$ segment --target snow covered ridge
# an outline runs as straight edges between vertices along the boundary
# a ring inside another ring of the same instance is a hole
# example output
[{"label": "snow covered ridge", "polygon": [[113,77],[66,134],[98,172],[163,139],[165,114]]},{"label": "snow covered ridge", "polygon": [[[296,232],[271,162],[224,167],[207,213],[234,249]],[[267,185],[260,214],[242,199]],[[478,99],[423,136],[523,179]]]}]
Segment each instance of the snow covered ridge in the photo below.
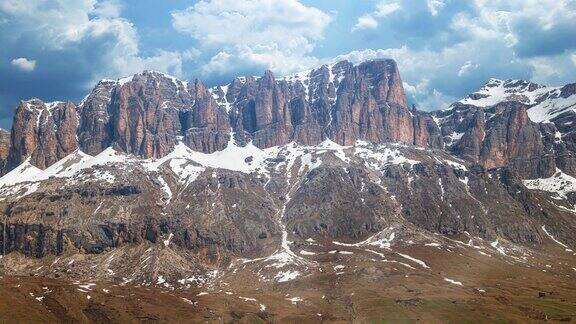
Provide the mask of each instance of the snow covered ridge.
[{"label": "snow covered ridge", "polygon": [[536,104],[538,99],[543,95],[558,88],[547,87],[527,81],[519,80],[508,80],[490,79],[481,89],[458,102],[472,105],[480,107],[489,107],[504,101],[517,101],[529,105]]},{"label": "snow covered ridge", "polygon": [[[77,150],[44,170],[35,167],[27,160],[15,169],[0,178],[0,197],[14,197],[18,192],[20,198],[37,190],[40,182],[53,178],[65,179],[67,185],[90,180],[114,183],[118,174],[114,170],[141,170],[146,173],[157,173],[163,168],[169,168],[177,178],[178,183],[187,186],[196,180],[198,176],[209,169],[222,169],[250,174],[254,173],[269,179],[272,172],[278,172],[284,168],[291,171],[294,165],[299,165],[299,173],[304,170],[309,171],[323,164],[323,155],[328,153],[344,163],[348,164],[355,158],[362,160],[373,170],[380,170],[387,165],[405,164],[411,166],[420,162],[404,155],[399,144],[374,145],[360,140],[353,146],[341,146],[328,139],[316,146],[303,146],[293,142],[285,145],[261,149],[250,143],[245,146],[238,146],[232,138],[227,147],[223,150],[208,154],[192,150],[180,141],[170,154],[158,159],[143,159],[117,151],[111,146],[94,157]],[[464,166],[452,161],[447,160],[441,163],[466,170]],[[97,166],[113,166],[113,168],[103,168]]]},{"label": "snow covered ridge", "polygon": [[127,77],[121,78],[115,81],[113,80],[101,80],[101,82],[115,82],[119,85],[122,86],[127,83],[133,81],[134,77],[141,76],[148,74],[155,76],[162,77],[171,81],[176,87],[178,89],[182,87],[187,90],[189,81],[184,81],[177,78],[171,75],[162,72],[149,70],[144,71]]},{"label": "snow covered ridge", "polygon": [[575,85],[567,85],[563,87],[553,87],[545,86],[522,80],[505,80],[491,79],[479,90],[459,101],[459,103],[484,108],[490,107],[502,102],[511,101],[519,102],[529,106],[528,113],[530,119],[535,122],[547,122],[564,112],[576,110],[576,93],[571,89]]},{"label": "snow covered ridge", "polygon": [[571,192],[576,192],[576,178],[562,172],[561,170],[557,169],[555,174],[548,178],[537,179],[531,180],[524,180],[523,182],[525,186],[529,189],[534,190],[538,190],[553,193],[559,199],[565,199],[568,197],[566,195]]}]

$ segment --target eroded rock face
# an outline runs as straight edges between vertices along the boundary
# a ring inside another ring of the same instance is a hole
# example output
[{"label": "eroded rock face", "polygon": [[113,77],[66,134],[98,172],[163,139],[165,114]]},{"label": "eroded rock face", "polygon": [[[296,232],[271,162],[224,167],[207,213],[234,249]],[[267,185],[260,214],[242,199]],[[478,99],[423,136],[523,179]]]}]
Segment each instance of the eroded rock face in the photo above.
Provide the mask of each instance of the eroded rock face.
[{"label": "eroded rock face", "polygon": [[487,129],[480,155],[480,163],[488,169],[509,166],[525,178],[531,178],[540,177],[547,178],[555,173],[556,167],[553,154],[548,154],[543,142],[540,129],[540,125],[533,122],[529,119],[526,111],[527,107],[519,103],[507,102],[493,107],[494,115],[486,124]]},{"label": "eroded rock face", "polygon": [[414,135],[412,121],[412,115],[406,106],[406,101],[401,80],[395,62],[390,60],[364,62],[356,67],[348,65],[341,82],[338,86],[336,102],[333,111],[333,119],[329,126],[329,137],[339,144],[346,145],[351,145],[357,140],[364,140],[377,143],[388,142],[396,142],[413,144]]},{"label": "eroded rock face", "polygon": [[294,194],[291,201],[288,205],[285,219],[290,232],[302,238],[325,236],[346,241],[354,241],[379,231],[390,225],[401,214],[401,209],[388,195],[383,189],[372,182],[368,173],[360,168],[351,167],[346,169],[339,167],[321,167],[310,172],[302,186]]},{"label": "eroded rock face", "polygon": [[442,131],[450,151],[463,158],[478,163],[488,169],[493,169],[507,166],[525,178],[550,177],[555,171],[556,165],[551,143],[546,144],[542,135],[547,127],[530,120],[527,113],[528,106],[513,101],[500,103],[488,108],[483,108],[461,104],[455,104],[451,110],[437,113],[437,117],[442,119]]},{"label": "eroded rock face", "polygon": [[493,242],[499,237],[521,244],[538,244],[545,238],[539,229],[544,224],[565,242],[573,242],[574,217],[554,204],[559,200],[548,201],[542,194],[532,193],[522,184],[516,173],[507,168],[489,172],[477,165],[456,162],[450,155],[437,151],[397,145],[371,146],[367,144],[360,149],[367,155],[354,153],[352,147],[344,153],[349,159],[343,159],[334,152],[323,150],[297,158],[289,163],[280,157],[268,160],[266,173],[270,179],[261,174],[206,168],[193,180],[178,177],[167,162],[155,172],[132,163],[97,166],[69,179],[55,177],[44,180],[37,191],[19,198],[12,196],[0,201],[0,244],[3,254],[17,251],[33,257],[79,253],[96,254],[128,244],[154,243],[188,251],[205,264],[222,265],[239,256],[254,258],[270,255],[277,250],[284,233],[297,242],[311,238],[318,241],[328,238],[342,242],[358,242],[383,230],[401,224],[418,230],[447,235],[467,234]]},{"label": "eroded rock face", "polygon": [[217,104],[210,93],[202,82],[196,81],[193,89],[194,96],[192,109],[181,113],[181,119],[184,124],[180,127],[184,130],[184,142],[191,148],[198,151],[209,153],[224,149],[227,145],[230,139],[230,124],[226,110]]},{"label": "eroded rock face", "polygon": [[413,120],[414,128],[414,145],[421,147],[429,148],[442,149],[444,148],[444,141],[440,129],[436,123],[430,115],[430,114],[422,112],[413,112],[414,114]]},{"label": "eroded rock face", "polygon": [[180,109],[191,107],[192,97],[182,85],[153,72],[145,72],[135,76],[129,81],[120,83],[114,90],[110,104],[112,131],[114,142],[119,148],[125,152],[145,157],[159,157],[163,156],[172,150],[177,141],[176,137],[181,134],[182,128],[180,121]]},{"label": "eroded rock face", "polygon": [[[261,148],[287,144],[292,141],[306,145],[316,145],[328,138],[341,145],[351,145],[359,140],[377,143],[399,143],[437,149],[444,148],[461,157],[490,169],[509,165],[527,177],[547,177],[559,166],[570,174],[576,174],[576,158],[572,127],[576,117],[572,110],[565,109],[554,115],[546,125],[531,121],[526,111],[549,100],[570,99],[575,94],[574,85],[568,85],[533,99],[531,93],[546,91],[545,87],[533,83],[491,80],[482,90],[451,106],[449,110],[431,114],[408,109],[397,64],[392,60],[373,60],[356,65],[345,61],[277,79],[269,70],[261,77],[237,77],[228,85],[208,89],[200,80],[188,83],[160,73],[147,71],[119,81],[102,80],[72,114],[74,108],[65,104],[45,104],[38,100],[22,103],[16,114],[5,170],[10,170],[30,157],[30,162],[41,169],[47,167],[78,147],[87,154],[96,155],[109,146],[145,158],[166,156],[180,140],[194,150],[209,153],[224,149],[233,136],[240,146],[250,142]],[[509,101],[490,106],[486,104],[498,87],[504,87]]]},{"label": "eroded rock face", "polygon": [[112,134],[112,130],[110,122],[110,105],[112,94],[118,82],[111,80],[105,80],[99,82],[85,100],[80,104],[79,112],[81,116],[78,131],[79,146],[83,152],[92,155],[96,155],[111,145],[113,139]]},{"label": "eroded rock face", "polygon": [[244,141],[253,140],[254,144],[262,148],[283,144],[292,141],[307,145],[315,145],[328,138],[342,145],[351,145],[357,140],[371,141],[376,143],[393,142],[414,144],[413,116],[406,106],[406,101],[400,76],[395,62],[391,60],[378,60],[366,62],[356,66],[346,61],[276,80],[270,72],[266,72],[264,76],[256,79],[248,77],[234,80],[227,88],[226,101],[233,109],[232,117],[234,130]]},{"label": "eroded rock face", "polygon": [[41,100],[33,100],[26,102],[21,102],[17,109],[14,119],[11,136],[11,147],[8,159],[8,168],[11,169],[19,165],[30,157],[30,163],[42,169],[51,165],[78,149],[78,145],[76,137],[76,132],[78,125],[78,116],[76,106],[72,103],[63,103],[59,102],[46,105]]},{"label": "eroded rock face", "polygon": [[6,165],[10,149],[11,142],[10,141],[10,132],[3,129],[0,129],[0,170],[1,174],[6,169]]},{"label": "eroded rock face", "polygon": [[254,79],[246,78],[246,79],[238,97],[236,98],[235,109],[238,114],[235,131],[253,141],[254,145],[263,148],[284,144],[289,142],[292,136],[292,132],[291,117],[289,108],[288,85],[284,82],[277,82],[272,73],[273,72],[267,71],[262,78]]},{"label": "eroded rock face", "polygon": [[[268,245],[280,235],[274,216],[277,210],[272,197],[262,187],[262,183],[257,177],[233,172],[222,172],[215,176],[210,172],[203,173],[195,182],[186,187],[175,181],[167,171],[162,175],[149,176],[136,169],[127,173],[108,167],[100,168],[114,175],[114,183],[85,179],[73,185],[64,185],[61,179],[50,179],[42,192],[19,199],[16,207],[5,203],[0,204],[0,211],[4,216],[0,222],[0,247],[3,255],[16,251],[32,257],[70,253],[81,253],[92,254],[129,244],[148,242],[160,243],[170,235],[170,243],[191,250],[201,255],[206,263],[219,264],[232,253],[259,254],[268,251]],[[166,179],[166,186],[179,190],[180,195],[172,199],[163,195],[159,178]]]}]

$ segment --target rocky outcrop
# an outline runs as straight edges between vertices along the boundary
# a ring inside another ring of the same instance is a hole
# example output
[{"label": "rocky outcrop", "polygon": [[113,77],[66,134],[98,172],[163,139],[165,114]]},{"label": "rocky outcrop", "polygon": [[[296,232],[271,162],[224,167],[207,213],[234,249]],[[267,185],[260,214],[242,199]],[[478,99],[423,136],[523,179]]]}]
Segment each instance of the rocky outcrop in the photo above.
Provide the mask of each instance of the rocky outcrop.
[{"label": "rocky outcrop", "polygon": [[180,127],[184,130],[184,142],[191,148],[198,151],[209,153],[224,149],[229,142],[231,129],[229,119],[225,108],[218,105],[215,101],[210,93],[202,82],[197,80],[194,85],[194,88],[189,90],[194,94],[193,101],[194,105],[188,110],[181,111],[180,116],[182,123]]},{"label": "rocky outcrop", "polygon": [[79,135],[81,147],[94,156],[113,143],[122,150],[146,158],[163,156],[170,152],[180,138],[193,149],[209,153],[223,149],[229,141],[230,128],[226,111],[216,103],[209,91],[200,80],[190,84],[157,72],[146,71],[133,77],[116,81],[101,81],[82,105],[82,119]]},{"label": "rocky outcrop", "polygon": [[111,80],[104,80],[99,82],[93,90],[79,106],[80,122],[78,130],[78,135],[79,145],[82,151],[91,155],[96,155],[111,145],[113,138],[110,122],[110,105],[112,94],[118,82]]},{"label": "rocky outcrop", "polygon": [[58,161],[78,149],[78,145],[76,137],[76,131],[78,127],[78,116],[76,106],[72,103],[57,102],[46,104],[39,100],[35,99],[30,101],[21,102],[17,109],[14,119],[11,136],[11,147],[8,159],[8,169],[12,169],[29,158],[31,164],[43,169]]},{"label": "rocky outcrop", "polygon": [[552,143],[546,144],[542,134],[546,126],[531,121],[527,113],[528,106],[518,102],[511,101],[499,103],[489,108],[484,108],[463,104],[454,104],[450,110],[436,113],[436,117],[441,120],[442,132],[448,145],[448,149],[455,154],[470,161],[478,163],[488,169],[509,167],[524,178],[545,178],[551,176],[555,171],[556,166]]},{"label": "rocky outcrop", "polygon": [[322,167],[313,170],[308,174],[304,183],[295,193],[291,201],[287,206],[285,219],[290,232],[304,239],[310,237],[326,236],[347,241],[355,241],[379,231],[391,225],[400,216],[401,208],[388,195],[383,188],[372,182],[367,172],[361,168],[351,167],[345,169],[341,167]]},{"label": "rocky outcrop", "polygon": [[452,121],[456,125],[456,130],[452,131],[449,135],[450,140],[453,144],[453,152],[463,157],[477,162],[486,135],[485,114],[481,109],[472,109],[467,111],[462,120],[458,113],[456,116],[452,116]]},{"label": "rocky outcrop", "polygon": [[0,129],[0,174],[3,174],[3,171],[5,171],[6,167],[7,160],[9,155],[11,142],[10,139],[10,132],[3,129]]},{"label": "rocky outcrop", "polygon": [[13,130],[13,144],[8,159],[8,169],[12,169],[30,156],[32,165],[44,169],[78,147],[87,154],[96,155],[111,145],[127,153],[147,158],[159,158],[169,153],[180,139],[193,150],[209,153],[225,149],[233,132],[240,145],[249,141],[261,148],[286,144],[292,141],[307,145],[316,145],[327,138],[344,145],[351,145],[358,139],[377,143],[394,142],[432,147],[441,147],[433,120],[422,115],[414,117],[407,107],[402,83],[396,63],[392,60],[374,60],[355,65],[345,61],[279,79],[268,70],[262,77],[243,77],[234,79],[229,85],[208,89],[199,79],[192,83],[184,82],[161,73],[148,71],[118,81],[102,80],[82,102],[77,110],[74,106],[57,104],[49,109],[39,100],[22,103],[16,115]]},{"label": "rocky outcrop", "polygon": [[402,84],[395,62],[390,60],[382,60],[380,61],[369,61],[356,66],[349,65],[337,90],[337,98],[333,110],[333,118],[329,126],[329,137],[336,142],[343,145],[351,145],[357,140],[364,140],[376,143],[393,142],[412,144],[414,140],[414,136],[411,113],[407,107]]},{"label": "rocky outcrop", "polygon": [[[166,172],[164,176],[151,177],[135,169],[130,172],[104,167],[99,170],[114,175],[115,182],[85,180],[77,185],[67,186],[58,178],[49,179],[41,192],[19,199],[16,204],[0,203],[0,240],[1,256],[16,251],[28,256],[40,258],[49,255],[59,255],[73,253],[95,254],[128,244],[148,242],[161,244],[168,236],[171,243],[202,255],[206,263],[220,264],[229,253],[265,253],[267,245],[280,235],[274,217],[276,211],[273,200],[263,188],[260,179],[242,173],[220,172],[214,177],[211,172],[202,173],[190,186],[182,186]],[[163,193],[159,178],[166,179],[166,186],[179,190],[179,196],[174,198],[169,205]]]},{"label": "rocky outcrop", "polygon": [[[158,72],[147,71],[118,81],[102,80],[76,109],[72,104],[45,104],[38,100],[23,103],[16,113],[9,153],[5,163],[8,171],[30,157],[31,164],[43,169],[77,148],[90,155],[96,155],[111,145],[124,152],[147,158],[157,158],[167,155],[180,140],[194,150],[210,153],[226,148],[232,133],[240,146],[250,142],[261,148],[287,144],[293,141],[306,145],[316,145],[328,138],[341,145],[352,145],[359,140],[377,143],[399,143],[434,149],[445,148],[458,156],[488,168],[511,166],[526,177],[549,176],[558,165],[571,174],[576,174],[576,148],[572,128],[576,115],[569,107],[554,111],[549,120],[555,127],[540,125],[529,118],[526,111],[535,105],[543,105],[549,100],[571,100],[576,91],[573,84],[547,92],[546,87],[528,82],[491,80],[479,91],[452,105],[450,109],[432,114],[408,109],[401,78],[396,62],[392,60],[371,60],[357,65],[344,61],[277,79],[269,70],[261,77],[237,77],[228,85],[208,88],[199,80],[188,83]],[[499,102],[495,97],[503,90],[506,94],[504,102]]]},{"label": "rocky outcrop", "polygon": [[192,103],[192,98],[186,88],[181,84],[152,72],[144,72],[118,84],[114,90],[110,105],[112,134],[115,145],[125,152],[145,157],[161,157],[171,151],[177,141],[177,136],[181,135],[182,127],[180,120],[180,109],[190,107]]},{"label": "rocky outcrop", "polygon": [[413,117],[414,137],[414,145],[421,147],[427,148],[444,149],[444,141],[440,129],[430,114],[423,112],[413,111],[414,115]]},{"label": "rocky outcrop", "polygon": [[235,109],[237,113],[236,132],[245,136],[252,140],[255,145],[262,148],[285,144],[289,142],[292,136],[292,128],[289,101],[288,86],[286,82],[277,82],[272,73],[268,70],[263,77],[254,80],[247,78],[240,93],[240,96],[236,98]]},{"label": "rocky outcrop", "polygon": [[546,178],[554,174],[556,169],[553,151],[547,151],[542,140],[540,125],[533,122],[528,118],[526,105],[514,102],[505,102],[492,107],[493,115],[486,124],[486,133],[480,153],[479,160],[482,165],[489,169],[507,166],[516,171],[524,178]]},{"label": "rocky outcrop", "polygon": [[556,171],[556,167],[571,175],[576,176],[576,147],[574,147],[576,116],[574,109],[576,102],[576,85],[570,84],[560,87],[549,87],[522,80],[503,80],[491,79],[478,91],[451,105],[449,109],[432,113],[440,125],[445,140],[450,151],[468,160],[477,162],[488,168],[499,168],[507,166],[525,178],[549,177]]},{"label": "rocky outcrop", "polygon": [[[492,241],[499,236],[504,237],[515,242],[541,242],[541,237],[533,221],[523,209],[523,206],[507,193],[507,188],[498,179],[479,167],[471,168],[468,172],[432,162],[416,165],[411,173],[401,166],[392,166],[384,172],[383,184],[398,200],[402,207],[402,215],[405,219],[419,227],[446,235],[456,235],[463,232],[467,232],[474,236],[480,236]],[[407,181],[410,177],[414,181]]]},{"label": "rocky outcrop", "polygon": [[218,87],[214,93],[220,104],[230,107],[233,129],[242,143],[252,140],[256,146],[263,148],[287,143],[293,141],[307,145],[315,145],[328,138],[342,145],[351,145],[357,140],[371,141],[376,143],[393,142],[414,144],[414,137],[412,115],[406,106],[406,99],[396,63],[391,60],[377,60],[365,62],[356,66],[346,61],[278,79],[269,71],[260,78],[247,77],[234,79],[224,90]]}]

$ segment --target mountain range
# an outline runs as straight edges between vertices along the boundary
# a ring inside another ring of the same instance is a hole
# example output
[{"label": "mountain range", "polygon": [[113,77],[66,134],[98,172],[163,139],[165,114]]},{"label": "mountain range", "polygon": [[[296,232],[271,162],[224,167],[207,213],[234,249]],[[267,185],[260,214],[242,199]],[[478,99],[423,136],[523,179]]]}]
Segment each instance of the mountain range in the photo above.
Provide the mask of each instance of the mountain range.
[{"label": "mountain range", "polygon": [[[2,250],[1,269],[10,285],[21,276],[32,276],[23,295],[32,294],[31,305],[40,303],[60,319],[126,321],[129,307],[112,301],[125,289],[145,300],[150,289],[178,297],[182,307],[196,307],[197,320],[220,321],[369,321],[402,310],[402,319],[439,321],[446,310],[468,311],[485,320],[519,321],[574,318],[576,294],[574,254],[576,221],[576,84],[549,87],[522,80],[489,80],[482,88],[443,110],[424,112],[408,106],[398,66],[394,60],[374,60],[355,64],[344,61],[277,79],[269,70],[261,76],[236,77],[228,84],[209,88],[200,80],[189,82],[149,70],[121,80],[101,80],[82,102],[44,102],[38,99],[23,101],[17,106],[11,132],[0,132],[0,219]],[[166,315],[150,302],[133,301],[161,321],[186,319],[183,308]],[[79,304],[69,296],[89,296]],[[175,302],[166,296],[162,310]],[[452,304],[451,299],[464,300],[464,305]],[[98,304],[97,300],[110,300],[108,306]],[[57,289],[42,288],[48,282]],[[528,279],[535,285],[523,287]]]}]

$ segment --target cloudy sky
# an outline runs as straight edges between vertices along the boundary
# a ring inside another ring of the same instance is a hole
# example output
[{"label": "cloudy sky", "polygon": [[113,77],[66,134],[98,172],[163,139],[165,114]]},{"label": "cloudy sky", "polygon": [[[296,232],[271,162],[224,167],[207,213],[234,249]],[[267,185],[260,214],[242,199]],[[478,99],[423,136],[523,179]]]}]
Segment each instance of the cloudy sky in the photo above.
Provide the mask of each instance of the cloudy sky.
[{"label": "cloudy sky", "polygon": [[215,0],[1,0],[0,5],[0,127],[10,127],[13,110],[19,100],[38,97],[44,100],[80,100],[100,78],[114,79],[148,69],[158,70],[186,79],[199,78],[212,85],[226,82],[235,74],[261,75],[266,68],[280,76],[339,59],[355,61],[384,57],[397,60],[411,102],[426,110],[441,109],[452,101],[476,89],[491,77],[506,79],[528,79],[544,84],[555,85],[576,82],[576,0]]}]

